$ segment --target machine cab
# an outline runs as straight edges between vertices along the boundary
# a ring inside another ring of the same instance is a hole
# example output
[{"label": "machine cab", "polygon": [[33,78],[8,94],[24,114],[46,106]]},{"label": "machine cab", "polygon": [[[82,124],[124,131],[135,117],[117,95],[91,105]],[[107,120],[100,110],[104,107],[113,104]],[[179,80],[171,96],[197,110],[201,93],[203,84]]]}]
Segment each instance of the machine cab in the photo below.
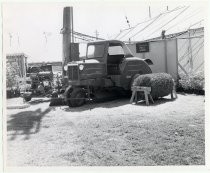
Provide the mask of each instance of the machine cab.
[{"label": "machine cab", "polygon": [[125,52],[124,52],[122,44],[118,43],[109,43],[108,47],[107,58],[107,74],[110,75],[119,75],[121,74],[119,65],[120,65],[123,60],[125,57]]},{"label": "machine cab", "polygon": [[95,42],[88,44],[87,48],[87,52],[86,59],[94,59],[101,63],[104,63],[106,67],[107,75],[120,75],[121,73],[120,69],[120,65],[124,59],[125,58],[129,57],[133,57],[133,56],[130,51],[124,43],[120,41],[115,40],[111,40],[109,41],[105,41]]}]

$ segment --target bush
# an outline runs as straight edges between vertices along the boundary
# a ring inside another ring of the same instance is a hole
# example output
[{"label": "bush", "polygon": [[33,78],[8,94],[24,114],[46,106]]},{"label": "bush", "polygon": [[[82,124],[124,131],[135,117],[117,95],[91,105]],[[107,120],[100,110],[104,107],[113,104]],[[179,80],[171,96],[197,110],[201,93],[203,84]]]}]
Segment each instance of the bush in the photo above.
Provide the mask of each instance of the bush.
[{"label": "bush", "polygon": [[180,81],[179,79],[178,90],[181,91],[187,92],[189,93],[204,94],[204,90],[205,80],[203,72],[198,72],[198,73],[186,75],[182,75]]},{"label": "bush", "polygon": [[17,84],[20,77],[19,74],[20,72],[19,67],[17,62],[12,62],[14,63],[7,62],[6,65],[6,85],[8,88],[17,87]]},{"label": "bush", "polygon": [[152,73],[154,74],[149,74],[141,75],[134,80],[133,85],[134,86],[140,86],[151,87],[151,94],[154,99],[157,99],[158,97],[162,97],[166,96],[171,93],[171,92],[173,89],[173,80],[172,76],[166,73]]}]

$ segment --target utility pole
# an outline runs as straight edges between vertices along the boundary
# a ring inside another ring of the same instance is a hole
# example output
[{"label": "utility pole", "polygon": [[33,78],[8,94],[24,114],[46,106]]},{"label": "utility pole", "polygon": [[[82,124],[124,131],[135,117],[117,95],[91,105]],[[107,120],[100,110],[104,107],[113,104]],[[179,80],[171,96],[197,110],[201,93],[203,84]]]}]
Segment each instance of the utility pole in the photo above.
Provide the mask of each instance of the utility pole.
[{"label": "utility pole", "polygon": [[96,40],[98,40],[99,33],[96,29],[95,33],[96,35]]},{"label": "utility pole", "polygon": [[190,72],[194,71],[193,70],[193,60],[192,49],[191,42],[190,29],[188,30],[189,36],[189,41],[188,52],[190,67]]},{"label": "utility pole", "polygon": [[20,45],[19,35],[17,33],[17,39],[19,47]]},{"label": "utility pole", "polygon": [[168,10],[168,5],[167,7],[167,12]]},{"label": "utility pole", "polygon": [[151,10],[149,5],[149,18],[151,18]]},{"label": "utility pole", "polygon": [[12,35],[13,34],[9,33],[10,44],[10,48],[12,44]]},{"label": "utility pole", "polygon": [[46,32],[43,32],[45,39],[46,45],[47,43],[47,37]]},{"label": "utility pole", "polygon": [[45,39],[46,45],[48,41],[48,37],[51,36],[51,32],[43,32],[43,34]]}]

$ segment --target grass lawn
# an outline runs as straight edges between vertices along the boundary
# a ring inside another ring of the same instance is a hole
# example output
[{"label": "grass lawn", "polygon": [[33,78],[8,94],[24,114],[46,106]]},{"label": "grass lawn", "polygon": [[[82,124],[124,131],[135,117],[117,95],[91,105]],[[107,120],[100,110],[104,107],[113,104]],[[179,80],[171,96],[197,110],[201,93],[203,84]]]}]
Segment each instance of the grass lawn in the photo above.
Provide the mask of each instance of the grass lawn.
[{"label": "grass lawn", "polygon": [[205,165],[205,142],[204,123],[205,119],[204,110],[204,96],[178,94],[178,99],[174,100],[169,99],[169,97],[156,101],[154,105],[146,106],[144,102],[137,105],[130,105],[128,99],[121,99],[103,103],[87,104],[78,108],[68,108],[67,106],[57,107],[50,107],[48,102],[33,104],[29,108],[16,110],[8,110],[7,118],[8,140],[7,138],[8,152],[7,166],[88,166],[92,165],[99,166],[140,166],[163,165]]}]

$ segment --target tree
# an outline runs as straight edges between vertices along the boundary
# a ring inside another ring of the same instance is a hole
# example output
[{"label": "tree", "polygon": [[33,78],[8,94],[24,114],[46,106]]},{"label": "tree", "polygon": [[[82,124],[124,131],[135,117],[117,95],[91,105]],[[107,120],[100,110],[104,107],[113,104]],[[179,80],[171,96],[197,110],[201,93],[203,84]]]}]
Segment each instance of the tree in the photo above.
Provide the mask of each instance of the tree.
[{"label": "tree", "polygon": [[20,70],[17,62],[7,62],[6,65],[6,86],[10,88],[13,87],[17,87],[17,83],[19,78],[20,78]]}]

